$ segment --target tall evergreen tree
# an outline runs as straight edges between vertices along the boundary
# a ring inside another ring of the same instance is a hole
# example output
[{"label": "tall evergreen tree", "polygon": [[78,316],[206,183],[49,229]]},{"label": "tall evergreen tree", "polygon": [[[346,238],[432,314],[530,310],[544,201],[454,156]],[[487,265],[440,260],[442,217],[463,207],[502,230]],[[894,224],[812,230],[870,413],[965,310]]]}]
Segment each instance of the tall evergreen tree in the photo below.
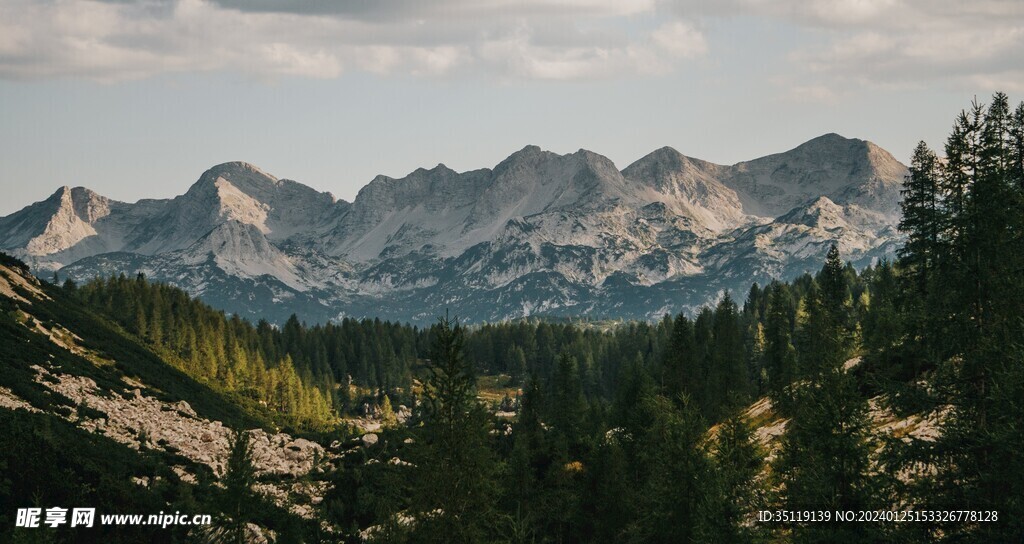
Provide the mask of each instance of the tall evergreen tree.
[{"label": "tall evergreen tree", "polygon": [[727,291],[717,306],[714,314],[712,355],[708,381],[711,397],[714,401],[707,408],[706,417],[713,421],[718,421],[728,410],[732,404],[745,402],[748,396],[750,379],[748,374],[744,341],[740,326],[737,306]]},{"label": "tall evergreen tree", "polygon": [[[781,508],[793,511],[852,511],[871,510],[879,507],[879,481],[871,466],[870,457],[875,448],[872,438],[867,402],[857,389],[856,378],[840,369],[833,367],[822,371],[809,381],[795,388],[791,416],[782,441],[781,450],[774,464],[774,473],[779,482]],[[849,543],[872,542],[880,536],[880,527],[870,523],[848,523],[833,520],[829,523],[795,523],[789,527],[793,542]]]},{"label": "tall evergreen tree", "polygon": [[490,417],[476,398],[475,372],[463,355],[464,331],[458,323],[445,317],[434,330],[435,342],[423,394],[423,425],[418,431],[414,459],[413,500],[416,525],[411,536],[411,542],[440,542],[467,543],[483,541],[493,527],[496,503],[495,475],[497,466],[489,445]]},{"label": "tall evergreen tree", "polygon": [[698,370],[696,366],[694,330],[692,321],[680,312],[673,321],[672,332],[669,349],[665,353],[662,374],[662,385],[669,397],[673,398],[684,393],[694,395],[695,380]]},{"label": "tall evergreen tree", "polygon": [[629,541],[657,543],[691,543],[716,541],[716,505],[721,503],[715,494],[719,490],[714,484],[714,467],[703,444],[706,427],[700,414],[687,398],[676,404],[662,396],[645,398],[647,412],[654,418],[644,436],[638,459],[644,473],[643,484],[638,503],[638,517],[627,533]]},{"label": "tall evergreen tree", "polygon": [[256,481],[255,472],[252,462],[252,455],[250,435],[245,431],[237,431],[231,440],[223,483],[224,487],[220,494],[219,507],[222,514],[221,524],[213,531],[213,541],[226,544],[245,544],[248,540],[248,524],[254,520],[258,502],[252,488]]},{"label": "tall evergreen tree", "polygon": [[796,379],[798,374],[796,349],[793,345],[792,336],[791,298],[786,287],[779,283],[773,283],[770,287],[769,303],[765,326],[765,336],[766,344],[765,361],[768,378],[769,391],[776,395]]},{"label": "tall evergreen tree", "polygon": [[922,141],[916,147],[913,154],[909,174],[906,178],[901,200],[902,218],[898,228],[908,237],[899,251],[900,263],[908,292],[915,294],[911,300],[923,313],[923,305],[930,299],[935,265],[940,252],[941,211],[940,164],[934,152]]},{"label": "tall evergreen tree", "polygon": [[935,407],[933,414],[940,422],[940,435],[933,441],[919,439],[910,441],[905,467],[927,466],[912,483],[912,500],[922,507],[997,510],[1003,523],[938,523],[928,538],[960,542],[1020,541],[1024,535],[1022,502],[1007,498],[1024,495],[1024,483],[1020,477],[1022,416],[1019,408],[1024,394],[1021,350],[1018,341],[1024,333],[1024,285],[1020,234],[1024,225],[1017,145],[1016,114],[1011,114],[1006,95],[995,95],[987,110],[977,103],[959,116],[946,145],[944,235],[947,247],[940,256],[935,282],[942,294],[940,318],[945,326],[928,329],[930,343],[941,346],[941,362],[926,388]]},{"label": "tall evergreen tree", "polygon": [[765,492],[762,471],[764,467],[764,454],[754,439],[750,425],[738,414],[734,414],[718,427],[713,458],[716,476],[715,483],[720,488],[715,497],[720,500],[715,517],[717,541],[736,543],[755,542],[762,537],[762,530],[752,520],[757,510],[765,505]]}]

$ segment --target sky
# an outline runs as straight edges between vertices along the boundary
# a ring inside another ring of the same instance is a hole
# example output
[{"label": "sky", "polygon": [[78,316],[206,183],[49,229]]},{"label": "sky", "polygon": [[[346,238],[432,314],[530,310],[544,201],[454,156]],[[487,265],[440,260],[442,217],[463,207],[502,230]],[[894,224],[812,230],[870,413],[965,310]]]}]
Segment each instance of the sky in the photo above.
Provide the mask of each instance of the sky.
[{"label": "sky", "polygon": [[113,199],[167,198],[183,193],[209,166],[238,159],[350,201],[378,173],[394,177],[441,163],[460,171],[492,166],[527,144],[566,154],[584,148],[608,156],[621,168],[662,146],[726,165],[785,150],[829,131],[875,142],[905,162],[918,140],[940,149],[956,114],[975,98],[983,102],[995,91],[1006,91],[1014,103],[1024,96],[1024,0],[1007,0],[347,0],[0,0],[0,216],[47,197],[62,185],[85,186]]}]

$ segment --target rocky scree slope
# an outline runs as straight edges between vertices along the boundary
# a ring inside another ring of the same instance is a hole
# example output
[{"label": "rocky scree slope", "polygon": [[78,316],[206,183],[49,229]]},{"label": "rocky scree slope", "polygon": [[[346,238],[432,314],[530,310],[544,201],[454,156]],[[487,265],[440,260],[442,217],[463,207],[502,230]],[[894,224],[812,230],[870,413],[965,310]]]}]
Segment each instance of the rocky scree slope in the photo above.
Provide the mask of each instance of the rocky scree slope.
[{"label": "rocky scree slope", "polygon": [[0,258],[0,344],[3,354],[0,375],[0,417],[12,424],[20,418],[28,418],[32,428],[45,429],[51,445],[71,452],[82,446],[59,438],[83,432],[90,434],[89,446],[131,462],[101,477],[127,479],[146,497],[160,479],[171,480],[176,484],[196,485],[200,479],[224,476],[231,437],[236,432],[250,433],[258,491],[281,508],[301,518],[312,519],[328,485],[327,478],[339,458],[335,451],[316,442],[277,431],[230,400],[170,366],[149,349],[55,288],[45,285],[2,254]]}]

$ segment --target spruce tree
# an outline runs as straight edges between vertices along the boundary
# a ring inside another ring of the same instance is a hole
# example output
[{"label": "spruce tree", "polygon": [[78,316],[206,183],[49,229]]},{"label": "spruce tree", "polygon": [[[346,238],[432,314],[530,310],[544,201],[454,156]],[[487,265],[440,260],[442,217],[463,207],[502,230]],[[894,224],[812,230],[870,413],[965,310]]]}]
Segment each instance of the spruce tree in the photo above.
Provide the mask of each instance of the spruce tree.
[{"label": "spruce tree", "polygon": [[750,378],[748,374],[746,356],[737,307],[727,291],[715,309],[713,327],[712,361],[710,366],[708,382],[713,403],[709,405],[705,416],[712,421],[718,421],[729,408],[729,404],[742,403],[748,398]]},{"label": "spruce tree", "polygon": [[254,518],[258,502],[252,488],[256,481],[255,472],[252,462],[252,454],[250,436],[247,431],[237,431],[230,442],[225,474],[222,480],[224,487],[219,500],[219,509],[222,515],[221,524],[214,531],[214,542],[229,544],[244,544],[247,540],[247,526]]},{"label": "spruce tree", "polygon": [[476,398],[475,376],[472,366],[464,357],[464,331],[458,322],[444,317],[434,329],[435,340],[423,393],[423,423],[418,431],[414,455],[413,498],[415,526],[411,536],[411,542],[438,542],[469,543],[483,541],[493,527],[496,503],[495,474],[497,466],[489,445],[490,417]]},{"label": "spruce tree", "polygon": [[713,458],[716,476],[714,483],[720,487],[716,497],[721,501],[713,520],[718,541],[734,543],[754,542],[761,536],[762,528],[752,522],[757,510],[765,506],[765,493],[762,471],[764,467],[764,454],[754,439],[750,426],[739,414],[735,414],[719,425]]},{"label": "spruce tree", "polygon": [[[780,506],[786,510],[803,511],[870,510],[878,505],[879,481],[871,465],[871,456],[875,449],[871,431],[867,400],[859,390],[855,375],[843,367],[850,345],[848,291],[844,267],[833,244],[817,282],[810,282],[799,321],[799,351],[802,380],[791,387],[785,411],[789,417],[780,452],[774,464],[774,473],[778,479]],[[789,526],[794,542],[869,542],[879,535],[880,527],[867,523],[858,524],[833,521],[829,523],[796,523]]]},{"label": "spruce tree", "polygon": [[827,326],[832,328],[840,343],[842,357],[846,356],[849,350],[853,347],[854,335],[854,329],[853,316],[847,270],[841,258],[837,245],[832,243],[827,253],[826,261],[818,276],[817,281],[820,291],[820,301],[826,314]]},{"label": "spruce tree", "polygon": [[696,366],[694,330],[692,321],[680,313],[673,321],[672,333],[670,341],[670,348],[665,353],[662,374],[662,385],[669,398],[675,398],[682,394],[694,394],[695,380],[698,370]]},{"label": "spruce tree", "polygon": [[765,326],[765,338],[766,342],[765,363],[768,376],[768,385],[770,393],[775,397],[797,377],[798,373],[796,351],[792,341],[791,298],[786,287],[779,283],[773,283],[770,287],[769,303]]},{"label": "spruce tree", "polygon": [[549,415],[548,420],[558,438],[564,440],[569,452],[570,457],[575,457],[579,452],[583,435],[583,420],[586,404],[583,394],[579,371],[575,358],[563,353],[559,357],[550,389],[551,395],[548,410]]},{"label": "spruce tree", "polygon": [[1020,541],[1024,536],[1024,505],[1014,498],[1024,495],[1024,483],[1020,474],[1022,414],[1020,408],[1024,392],[1020,339],[1024,333],[1024,284],[1020,234],[1024,221],[1020,179],[1019,130],[1016,113],[1011,114],[1006,95],[996,94],[987,110],[977,103],[959,116],[946,145],[944,235],[947,245],[936,272],[936,283],[942,293],[941,310],[942,326],[928,330],[930,343],[941,346],[939,365],[926,388],[935,409],[930,415],[939,421],[940,433],[935,440],[911,439],[904,467],[928,466],[911,484],[910,500],[920,508],[998,511],[1000,523],[936,523],[927,537],[959,542]]},{"label": "spruce tree", "polygon": [[923,304],[930,299],[935,266],[941,250],[939,243],[941,203],[940,181],[940,163],[934,152],[923,141],[918,144],[913,153],[909,175],[905,179],[901,202],[902,216],[898,229],[908,237],[899,251],[900,263],[906,283],[906,290],[914,295],[910,300],[923,313]]},{"label": "spruce tree", "polygon": [[659,396],[645,399],[645,409],[652,418],[649,428],[643,436],[638,459],[643,475],[643,482],[638,501],[638,517],[626,533],[629,541],[657,543],[691,543],[715,541],[716,505],[721,503],[716,496],[718,489],[714,484],[714,467],[703,444],[706,427],[698,410],[685,398],[676,403]]},{"label": "spruce tree", "polygon": [[[858,390],[854,376],[834,367],[820,372],[811,380],[795,388],[791,417],[787,425],[780,452],[774,463],[774,473],[779,483],[781,508],[794,511],[858,511],[878,508],[879,480],[871,465],[870,457],[875,448],[872,438],[867,402]],[[881,528],[873,523],[851,523],[836,521],[833,514],[833,521],[828,523],[794,523],[789,526],[793,542],[821,542],[850,543],[869,542],[878,539]]]}]

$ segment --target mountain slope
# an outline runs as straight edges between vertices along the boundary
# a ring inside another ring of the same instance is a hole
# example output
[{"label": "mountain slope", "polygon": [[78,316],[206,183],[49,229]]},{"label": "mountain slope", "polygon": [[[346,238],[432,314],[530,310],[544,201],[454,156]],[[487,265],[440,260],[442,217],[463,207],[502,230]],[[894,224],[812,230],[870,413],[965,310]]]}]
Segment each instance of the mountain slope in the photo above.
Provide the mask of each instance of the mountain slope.
[{"label": "mountain slope", "polygon": [[820,196],[826,196],[840,204],[855,204],[872,207],[894,219],[898,216],[899,191],[907,169],[890,154],[869,141],[845,138],[836,134],[825,134],[786,152],[736,164],[725,174],[724,182],[740,194],[746,210],[757,215],[775,217]]},{"label": "mountain slope", "polygon": [[376,177],[349,203],[291,181],[278,179],[245,162],[226,163],[210,169],[181,197],[128,204],[111,201],[84,189],[61,189],[54,196],[0,220],[0,247],[26,259],[39,273],[62,268],[62,274],[82,280],[100,274],[145,272],[149,278],[178,285],[229,311],[281,322],[294,312],[313,322],[348,316],[376,316],[427,322],[448,307],[470,321],[547,314],[593,313],[593,317],[657,318],[656,312],[693,308],[717,296],[721,289],[745,289],[749,282],[800,274],[832,241],[839,244],[846,258],[862,264],[891,254],[897,240],[899,191],[906,168],[874,143],[828,134],[786,152],[728,166],[688,157],[669,147],[656,150],[620,171],[609,159],[584,149],[564,156],[529,145],[492,168],[459,173],[442,165],[414,171],[404,178]]},{"label": "mountain slope", "polygon": [[[205,529],[185,526],[157,528],[99,525],[101,514],[153,514],[178,510],[186,515],[218,513],[220,491],[210,483],[224,475],[231,437],[241,430],[250,434],[260,497],[255,521],[263,527],[304,526],[313,531],[312,508],[327,485],[311,477],[315,471],[330,467],[332,456],[319,444],[272,430],[267,410],[241,397],[230,398],[171,365],[158,351],[87,307],[70,292],[38,281],[17,261],[0,252],[0,345],[5,356],[0,366],[0,460],[5,475],[0,490],[0,505],[9,510],[27,507],[86,506],[96,508],[96,530],[70,529],[67,525],[51,531],[61,540],[119,542],[196,540]],[[0,528],[0,541],[21,541],[11,536],[9,524]],[[309,481],[293,483],[299,477]]]}]

